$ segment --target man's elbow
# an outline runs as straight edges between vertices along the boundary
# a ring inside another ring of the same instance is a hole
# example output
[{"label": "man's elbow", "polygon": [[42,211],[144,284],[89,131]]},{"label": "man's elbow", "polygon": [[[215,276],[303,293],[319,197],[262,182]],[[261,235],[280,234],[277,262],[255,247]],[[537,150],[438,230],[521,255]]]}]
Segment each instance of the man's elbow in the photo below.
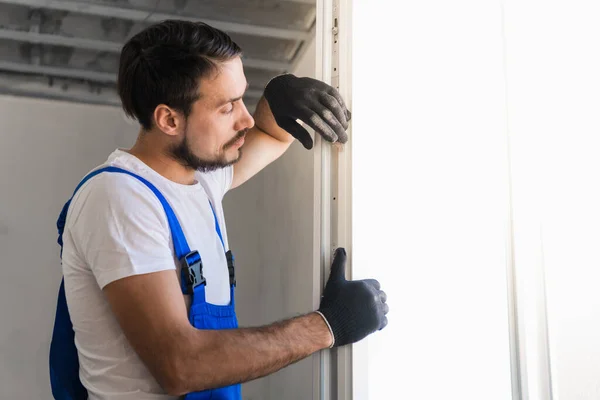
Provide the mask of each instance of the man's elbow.
[{"label": "man's elbow", "polygon": [[203,363],[207,363],[205,359],[199,360],[197,356],[200,352],[195,350],[190,340],[181,338],[180,340],[173,340],[177,345],[171,346],[166,356],[162,361],[155,376],[156,380],[166,393],[171,396],[182,396],[191,392],[202,391],[210,388],[208,382],[202,378],[207,376]]},{"label": "man's elbow", "polygon": [[171,396],[176,396],[178,397],[186,395],[188,392],[181,381],[175,376],[157,376],[156,378],[160,386],[161,386],[165,393]]}]

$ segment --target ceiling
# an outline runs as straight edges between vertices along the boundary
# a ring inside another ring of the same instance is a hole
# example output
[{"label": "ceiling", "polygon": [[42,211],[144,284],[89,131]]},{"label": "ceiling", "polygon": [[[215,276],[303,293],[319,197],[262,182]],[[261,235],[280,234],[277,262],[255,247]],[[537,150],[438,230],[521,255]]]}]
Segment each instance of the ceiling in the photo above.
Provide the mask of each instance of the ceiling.
[{"label": "ceiling", "polygon": [[183,19],[205,22],[228,33],[243,50],[245,71],[250,87],[245,98],[249,109],[253,109],[269,79],[277,74],[292,70],[313,36],[315,17],[315,0],[0,0],[0,94],[56,99],[76,102],[120,106],[116,91],[116,80],[120,48],[127,40],[148,25],[166,19]]}]

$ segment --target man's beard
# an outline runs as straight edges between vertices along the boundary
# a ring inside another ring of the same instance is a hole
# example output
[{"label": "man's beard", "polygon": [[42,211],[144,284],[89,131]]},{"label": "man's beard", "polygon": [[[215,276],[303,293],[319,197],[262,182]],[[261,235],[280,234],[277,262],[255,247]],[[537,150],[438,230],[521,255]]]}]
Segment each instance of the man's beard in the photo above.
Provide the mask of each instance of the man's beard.
[{"label": "man's beard", "polygon": [[229,161],[225,159],[225,150],[233,146],[235,142],[246,135],[248,129],[239,131],[234,138],[233,138],[223,146],[223,153],[215,160],[204,160],[195,155],[189,145],[187,138],[187,129],[184,133],[184,137],[181,143],[173,146],[169,149],[169,155],[185,167],[203,172],[208,172],[229,166],[239,161],[242,155],[242,150],[239,149],[237,158]]}]

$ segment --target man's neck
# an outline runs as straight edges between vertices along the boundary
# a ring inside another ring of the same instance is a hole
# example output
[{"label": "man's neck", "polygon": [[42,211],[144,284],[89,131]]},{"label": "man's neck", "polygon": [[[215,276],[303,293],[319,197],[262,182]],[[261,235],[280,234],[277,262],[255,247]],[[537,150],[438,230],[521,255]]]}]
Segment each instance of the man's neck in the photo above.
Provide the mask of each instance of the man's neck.
[{"label": "man's neck", "polygon": [[139,134],[137,141],[131,149],[125,151],[139,159],[155,171],[167,179],[180,184],[189,185],[196,183],[195,175],[195,171],[182,165],[177,161],[171,157],[165,149],[167,148],[166,144],[158,143],[152,143],[153,141],[146,137],[149,133]]}]

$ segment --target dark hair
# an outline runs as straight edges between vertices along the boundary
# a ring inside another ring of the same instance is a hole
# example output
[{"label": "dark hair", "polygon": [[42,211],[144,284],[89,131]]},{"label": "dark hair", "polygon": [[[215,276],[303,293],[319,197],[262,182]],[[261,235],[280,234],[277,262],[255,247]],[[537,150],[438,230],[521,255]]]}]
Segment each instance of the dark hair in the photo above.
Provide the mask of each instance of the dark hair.
[{"label": "dark hair", "polygon": [[129,116],[137,119],[146,131],[152,127],[153,112],[159,104],[165,104],[183,113],[186,118],[191,111],[191,104],[199,98],[199,80],[214,71],[219,62],[225,61],[241,55],[241,49],[227,34],[204,23],[175,20],[168,20],[150,26],[134,36],[123,46],[120,57],[117,87],[124,111]]}]

